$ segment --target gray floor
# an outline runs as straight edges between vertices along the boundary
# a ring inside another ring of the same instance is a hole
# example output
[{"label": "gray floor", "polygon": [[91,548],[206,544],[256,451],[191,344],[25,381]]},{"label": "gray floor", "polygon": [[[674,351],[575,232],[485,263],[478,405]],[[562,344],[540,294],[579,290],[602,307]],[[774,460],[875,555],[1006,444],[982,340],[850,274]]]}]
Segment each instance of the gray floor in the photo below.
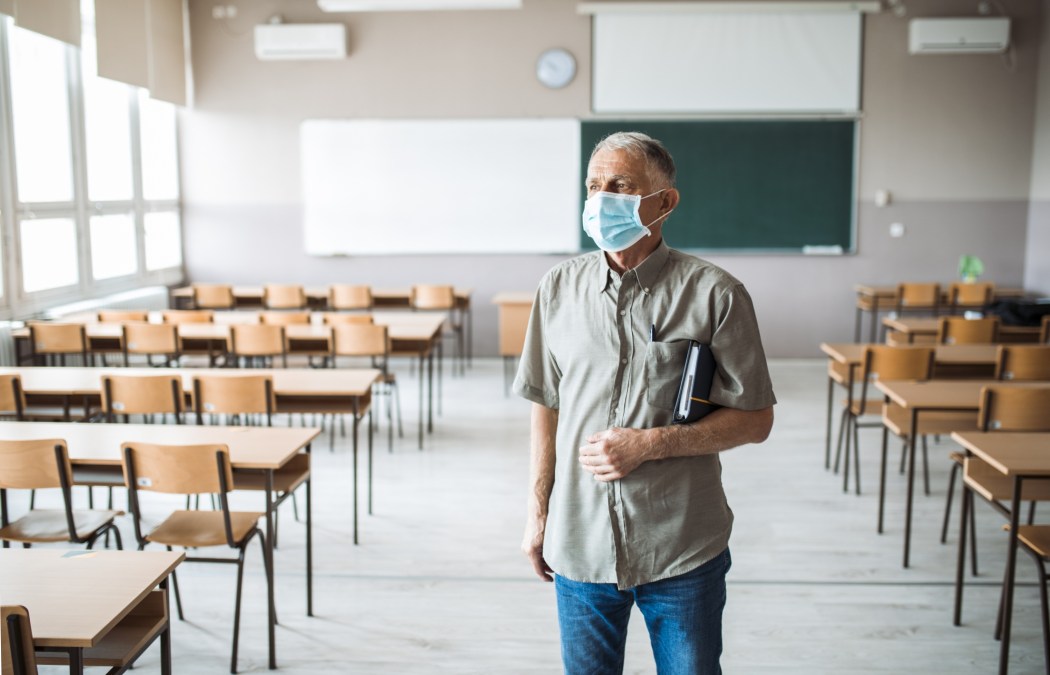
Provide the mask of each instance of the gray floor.
[{"label": "gray floor", "polygon": [[[277,553],[278,663],[284,673],[554,673],[560,670],[553,588],[535,579],[518,550],[527,475],[528,404],[504,396],[500,363],[479,360],[465,378],[445,378],[444,412],[423,453],[415,448],[416,381],[408,371],[401,374],[406,437],[388,455],[385,434],[377,442],[375,460],[375,514],[362,517],[360,546],[350,540],[350,452],[341,438],[333,454],[323,442],[315,449],[315,618],[305,617],[302,526],[292,520],[290,507],[282,514],[280,547]],[[998,660],[998,643],[991,638],[1006,545],[999,517],[984,505],[979,511],[981,577],[967,589],[963,628],[951,626],[956,518],[947,546],[938,542],[951,442],[931,446],[932,497],[918,496],[911,570],[901,569],[904,477],[890,474],[887,533],[875,534],[878,431],[861,431],[863,496],[842,493],[840,479],[823,468],[825,384],[823,360],[773,362],[772,369],[779,401],[773,435],[764,445],[743,448],[724,454],[724,480],[736,516],[723,663],[726,673],[993,673]],[[222,673],[228,666],[234,571],[226,566],[195,566],[179,571],[188,620],[174,624],[175,673]],[[253,553],[248,562],[240,667],[245,672],[266,670],[264,591],[261,560]],[[1044,672],[1037,592],[1031,582],[1017,593],[1011,673]],[[627,673],[655,673],[641,616],[635,616],[628,644]],[[157,648],[146,653],[137,672],[156,672]],[[1022,557],[1018,577],[1033,581],[1034,565]],[[252,497],[237,498],[241,506],[250,506]]]}]

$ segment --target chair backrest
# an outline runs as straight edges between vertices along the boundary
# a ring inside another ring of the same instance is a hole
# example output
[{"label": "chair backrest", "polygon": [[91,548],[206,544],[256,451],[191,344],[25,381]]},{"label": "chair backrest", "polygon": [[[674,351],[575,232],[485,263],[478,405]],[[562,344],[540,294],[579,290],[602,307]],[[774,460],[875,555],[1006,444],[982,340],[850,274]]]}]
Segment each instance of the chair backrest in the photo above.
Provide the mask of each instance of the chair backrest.
[{"label": "chair backrest", "polygon": [[370,324],[374,323],[373,315],[369,314],[330,313],[325,313],[323,317],[325,325],[356,324]]},{"label": "chair backrest", "polygon": [[3,675],[37,675],[38,671],[35,659],[32,630],[28,610],[22,605],[2,605],[0,609],[0,670]]},{"label": "chair backrest", "polygon": [[127,353],[140,354],[175,354],[178,350],[177,330],[176,325],[171,325],[143,323],[124,323],[122,327],[124,349]]},{"label": "chair backrest", "polygon": [[998,349],[995,375],[996,379],[1005,380],[1025,380],[1050,381],[1050,345],[1000,345]]},{"label": "chair backrest", "polygon": [[371,309],[373,305],[371,287],[366,285],[357,285],[336,284],[329,286],[328,303],[328,308],[332,310],[348,310]]},{"label": "chair backrest", "polygon": [[941,317],[938,325],[937,344],[988,344],[997,342],[999,335],[999,317],[988,317],[977,319],[968,319],[961,317]]},{"label": "chair backrest", "polygon": [[300,309],[305,308],[307,303],[304,288],[300,285],[265,284],[263,288],[263,306],[270,309]]},{"label": "chair backrest", "polygon": [[935,353],[933,348],[921,346],[906,346],[872,345],[865,348],[861,368],[862,388],[860,397],[855,403],[857,414],[865,414],[868,396],[869,384],[876,380],[927,380],[932,376]]},{"label": "chair backrest", "polygon": [[927,310],[936,315],[939,311],[941,296],[940,284],[934,283],[900,283],[897,289],[897,302],[896,306],[898,313],[910,307]]},{"label": "chair backrest", "polygon": [[1013,387],[997,385],[989,385],[981,389],[978,419],[978,427],[984,431],[1049,432],[1050,428],[1050,385],[1043,387]]},{"label": "chair backrest", "polygon": [[231,334],[231,350],[234,355],[241,356],[268,356],[283,355],[286,351],[285,329],[283,325],[256,324],[232,324],[230,328]]},{"label": "chair backrest", "polygon": [[230,309],[234,307],[235,299],[231,285],[219,284],[192,284],[193,302],[194,307],[201,309]]},{"label": "chair backrest", "polygon": [[268,375],[244,375],[232,376],[212,375],[210,376],[194,376],[193,381],[194,409],[197,414],[198,423],[202,423],[202,414],[262,414],[271,415],[276,408],[272,377]]},{"label": "chair backrest", "polygon": [[305,311],[265,311],[260,313],[261,324],[282,326],[310,324],[310,313]]},{"label": "chair backrest", "polygon": [[31,322],[29,326],[31,344],[34,352],[38,354],[77,354],[86,355],[88,345],[85,327],[81,324],[42,322]]},{"label": "chair backrest", "polygon": [[233,479],[228,447],[222,444],[194,445],[168,445],[134,442],[122,443],[125,483],[136,491],[147,491],[168,494],[223,494],[233,488]]},{"label": "chair backrest", "polygon": [[0,489],[30,489],[61,488],[72,483],[72,471],[67,454],[65,441],[56,439],[44,439],[42,440],[0,440]]},{"label": "chair backrest", "polygon": [[20,376],[16,374],[9,374],[5,375],[0,375],[0,414],[14,414],[17,419],[21,420],[23,416],[26,404]]},{"label": "chair backrest", "polygon": [[991,303],[994,297],[995,285],[990,282],[976,282],[972,283],[954,282],[949,286],[949,300],[953,312],[963,308],[981,308]]},{"label": "chair backrest", "polygon": [[197,323],[214,323],[214,312],[211,310],[199,309],[197,310],[167,310],[162,313],[164,323],[172,324]]},{"label": "chair backrest", "polygon": [[336,324],[331,327],[332,333],[331,343],[333,356],[359,356],[384,357],[388,355],[390,346],[387,326],[371,324],[359,323],[355,324]]},{"label": "chair backrest", "polygon": [[148,312],[135,310],[100,310],[97,314],[97,320],[101,323],[148,322]]},{"label": "chair backrest", "polygon": [[423,310],[451,310],[455,304],[454,288],[450,285],[417,285],[412,287],[410,301],[413,308]]},{"label": "chair backrest", "polygon": [[102,385],[102,406],[111,422],[116,414],[175,414],[177,421],[182,412],[184,396],[181,377],[170,375],[143,376],[123,375],[103,375],[101,379]]}]

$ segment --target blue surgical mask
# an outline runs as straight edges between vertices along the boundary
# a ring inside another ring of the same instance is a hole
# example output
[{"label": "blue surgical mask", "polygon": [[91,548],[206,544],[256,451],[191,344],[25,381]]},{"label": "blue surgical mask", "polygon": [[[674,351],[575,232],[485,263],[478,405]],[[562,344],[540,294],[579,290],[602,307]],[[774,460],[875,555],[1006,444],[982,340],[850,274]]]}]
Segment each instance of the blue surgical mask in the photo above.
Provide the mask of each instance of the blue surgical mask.
[{"label": "blue surgical mask", "polygon": [[642,225],[639,214],[639,208],[641,200],[663,192],[666,188],[644,196],[606,192],[598,192],[586,200],[582,216],[583,228],[599,248],[608,252],[619,252],[625,250],[646,236],[652,235],[649,228],[656,222],[670,214],[670,211],[647,225]]}]

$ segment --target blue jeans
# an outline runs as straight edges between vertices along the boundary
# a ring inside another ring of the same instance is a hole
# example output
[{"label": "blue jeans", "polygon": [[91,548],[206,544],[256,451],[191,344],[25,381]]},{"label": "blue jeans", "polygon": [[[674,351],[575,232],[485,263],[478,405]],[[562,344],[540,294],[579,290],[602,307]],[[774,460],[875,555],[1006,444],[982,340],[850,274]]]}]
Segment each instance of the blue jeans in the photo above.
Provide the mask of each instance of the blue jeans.
[{"label": "blue jeans", "polygon": [[613,583],[590,583],[573,581],[560,576],[555,577],[563,663],[567,675],[601,675],[622,673],[628,622],[632,605],[636,602],[646,622],[659,675],[721,675],[719,660],[722,649],[722,614],[726,599],[725,577],[731,565],[730,553],[727,549],[713,559],[688,573],[621,591]]}]

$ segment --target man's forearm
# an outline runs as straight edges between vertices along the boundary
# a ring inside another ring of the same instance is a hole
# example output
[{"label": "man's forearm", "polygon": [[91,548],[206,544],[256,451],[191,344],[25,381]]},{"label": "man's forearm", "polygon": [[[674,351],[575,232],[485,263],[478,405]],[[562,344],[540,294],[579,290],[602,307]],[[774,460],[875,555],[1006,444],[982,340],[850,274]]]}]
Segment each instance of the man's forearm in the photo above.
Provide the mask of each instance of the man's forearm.
[{"label": "man's forearm", "polygon": [[720,452],[751,443],[760,443],[767,438],[772,426],[773,407],[752,411],[723,408],[713,412],[695,423],[686,425],[672,425],[645,430],[645,442],[647,446],[646,459],[660,459],[703,455]]},{"label": "man's forearm", "polygon": [[528,517],[546,519],[550,496],[553,488],[555,472],[556,442],[558,411],[539,404],[533,404],[531,419],[530,486],[528,505]]}]

